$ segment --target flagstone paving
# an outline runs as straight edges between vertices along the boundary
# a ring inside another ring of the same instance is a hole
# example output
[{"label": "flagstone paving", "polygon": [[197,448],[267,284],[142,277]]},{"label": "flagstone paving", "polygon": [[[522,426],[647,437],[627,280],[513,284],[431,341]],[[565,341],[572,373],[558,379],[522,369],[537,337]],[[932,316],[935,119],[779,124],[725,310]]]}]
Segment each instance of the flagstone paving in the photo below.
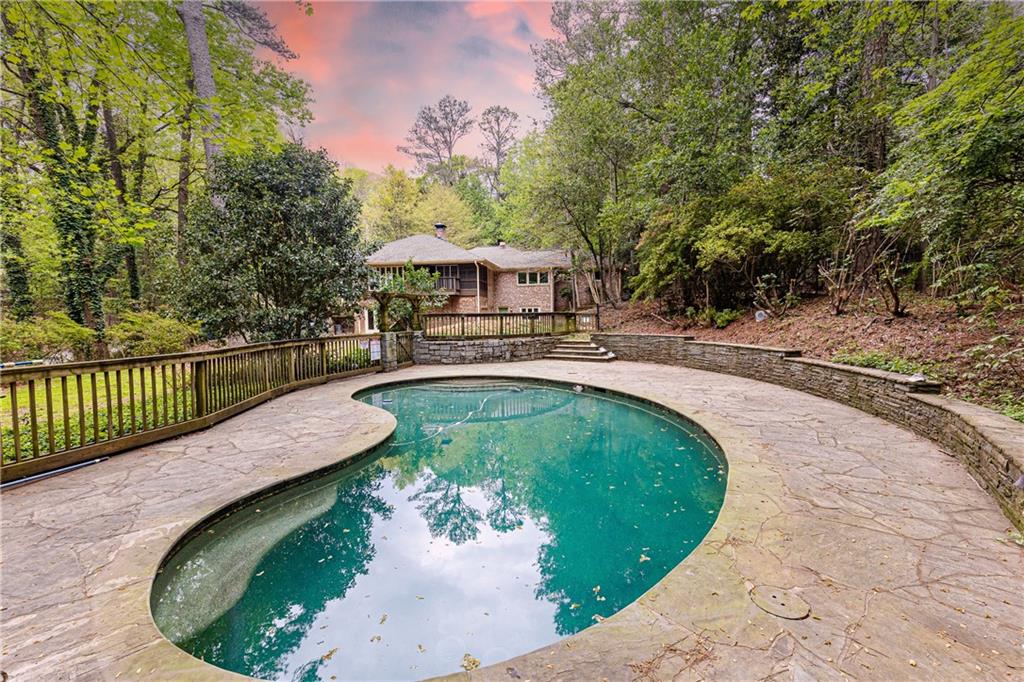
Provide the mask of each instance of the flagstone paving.
[{"label": "flagstone paving", "polygon": [[[96,465],[3,492],[0,666],[13,680],[185,680],[242,679],[195,660],[160,637],[147,608],[150,583],[164,554],[194,523],[241,496],[347,458],[385,439],[395,424],[392,415],[349,399],[353,392],[374,383],[437,376],[514,375],[566,380],[621,390],[655,400],[697,419],[720,442],[730,461],[727,497],[718,521],[702,545],[641,599],[602,623],[538,651],[454,677],[485,680],[781,679],[1006,680],[1024,677],[1024,550],[1009,538],[1010,523],[956,460],[908,431],[838,403],[747,379],[681,368],[625,362],[602,365],[554,361],[447,367],[416,366],[393,374],[362,376],[283,396],[207,430],[123,454]],[[775,599],[794,599],[781,612],[810,616],[794,621],[761,609]]]}]

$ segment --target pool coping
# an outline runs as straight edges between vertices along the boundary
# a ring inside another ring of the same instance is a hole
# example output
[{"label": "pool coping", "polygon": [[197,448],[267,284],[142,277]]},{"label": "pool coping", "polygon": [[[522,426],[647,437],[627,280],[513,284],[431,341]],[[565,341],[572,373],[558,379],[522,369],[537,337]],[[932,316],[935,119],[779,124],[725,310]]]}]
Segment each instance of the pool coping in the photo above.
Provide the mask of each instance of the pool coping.
[{"label": "pool coping", "polygon": [[[393,416],[390,412],[361,401],[356,396],[376,389],[406,386],[444,379],[523,380],[541,384],[563,387],[578,385],[603,393],[635,400],[666,411],[701,430],[719,449],[726,465],[726,476],[723,500],[714,521],[697,546],[656,583],[637,598],[610,616],[578,632],[512,658],[480,668],[478,674],[498,673],[501,667],[511,661],[543,651],[554,645],[565,643],[597,628],[609,629],[605,623],[634,607],[699,552],[701,548],[719,525],[730,501],[730,492],[733,480],[731,458],[721,439],[732,440],[724,433],[718,435],[679,406],[670,406],[664,399],[583,380],[554,379],[549,376],[524,374],[506,375],[462,369],[456,376],[445,370],[436,376],[401,378],[390,375],[373,375],[368,384],[346,392],[345,399],[359,403]],[[249,505],[305,483],[357,465],[369,457],[393,435],[398,422],[396,418],[391,420],[386,434],[378,440],[331,463],[298,475],[273,482],[223,504],[215,510],[197,519],[178,535],[163,552],[151,577],[146,594],[146,605],[150,624],[159,634],[159,645],[168,644],[213,674],[226,674],[236,678],[250,680],[259,679],[219,667],[201,660],[176,645],[165,636],[156,623],[152,607],[157,574],[184,545],[227,516]],[[447,680],[464,678],[469,672],[465,671],[433,676],[422,680]],[[347,377],[335,380],[339,382],[352,378]]]}]

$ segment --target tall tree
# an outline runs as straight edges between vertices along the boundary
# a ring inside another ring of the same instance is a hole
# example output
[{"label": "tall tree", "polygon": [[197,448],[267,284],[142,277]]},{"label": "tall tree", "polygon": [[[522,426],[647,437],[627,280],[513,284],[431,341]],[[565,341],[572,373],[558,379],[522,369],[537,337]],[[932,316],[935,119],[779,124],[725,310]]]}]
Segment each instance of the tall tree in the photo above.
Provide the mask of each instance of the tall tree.
[{"label": "tall tree", "polygon": [[419,169],[436,177],[445,184],[453,185],[457,179],[457,172],[452,163],[457,142],[470,133],[475,122],[470,116],[471,108],[467,101],[457,99],[446,94],[436,105],[430,105],[420,108],[415,121],[406,138],[407,145],[397,147],[398,150],[415,160]]},{"label": "tall tree", "polygon": [[202,0],[182,0],[177,10],[183,24],[191,65],[191,81],[206,117],[202,136],[207,166],[212,167],[215,159],[222,153],[222,146],[215,137],[220,123],[220,114],[216,105],[217,94],[206,30],[206,21],[203,8],[204,4]]},{"label": "tall tree", "polygon": [[487,174],[487,180],[494,195],[499,198],[503,198],[504,194],[500,185],[500,177],[501,169],[515,141],[515,137],[518,127],[519,115],[506,107],[495,105],[483,110],[479,124],[480,130],[484,139],[482,147],[486,154]]},{"label": "tall tree", "polygon": [[[186,302],[191,314],[202,322],[207,332],[220,336],[239,334],[250,341],[317,336],[323,332],[328,316],[356,305],[364,294],[368,273],[356,223],[360,206],[352,194],[351,183],[340,179],[337,167],[322,149],[318,153],[288,142],[277,153],[263,149],[244,154],[225,154],[212,169],[210,186],[194,204],[188,228],[188,268],[186,280]],[[213,205],[214,195],[223,206]]]},{"label": "tall tree", "polygon": [[361,215],[361,224],[364,237],[370,240],[387,242],[408,236],[424,229],[417,230],[415,210],[420,198],[420,191],[415,180],[404,171],[389,165],[384,172],[383,178],[374,186],[367,199]]}]

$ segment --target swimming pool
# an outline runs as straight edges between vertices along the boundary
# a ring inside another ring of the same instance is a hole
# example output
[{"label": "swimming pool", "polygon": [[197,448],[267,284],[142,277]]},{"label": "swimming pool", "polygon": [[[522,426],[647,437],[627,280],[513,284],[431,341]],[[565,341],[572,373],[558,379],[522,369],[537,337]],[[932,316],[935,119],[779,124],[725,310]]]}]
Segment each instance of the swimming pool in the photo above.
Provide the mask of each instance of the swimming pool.
[{"label": "swimming pool", "polygon": [[664,409],[614,394],[568,385],[502,379],[429,381],[369,389],[357,398],[395,414],[398,426],[391,439],[359,462],[246,505],[204,527],[172,552],[153,585],[152,606],[157,626],[176,645],[216,666],[261,678],[309,680],[398,679],[420,678],[498,662],[573,634],[619,611],[656,583],[698,545],[713,524],[723,500],[728,466],[720,450],[698,426]]}]

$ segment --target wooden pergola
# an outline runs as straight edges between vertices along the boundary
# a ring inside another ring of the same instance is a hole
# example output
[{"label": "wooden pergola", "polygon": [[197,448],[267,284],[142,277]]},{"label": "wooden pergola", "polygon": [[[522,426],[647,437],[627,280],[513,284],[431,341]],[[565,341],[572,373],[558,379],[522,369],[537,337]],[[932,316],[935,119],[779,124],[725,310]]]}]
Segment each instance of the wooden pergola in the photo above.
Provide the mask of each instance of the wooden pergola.
[{"label": "wooden pergola", "polygon": [[388,328],[388,311],[392,303],[397,299],[403,299],[409,302],[412,309],[412,330],[417,331],[423,330],[420,320],[420,314],[423,301],[431,296],[431,294],[423,293],[397,292],[370,290],[369,295],[378,305],[378,315],[377,328],[385,332]]}]

